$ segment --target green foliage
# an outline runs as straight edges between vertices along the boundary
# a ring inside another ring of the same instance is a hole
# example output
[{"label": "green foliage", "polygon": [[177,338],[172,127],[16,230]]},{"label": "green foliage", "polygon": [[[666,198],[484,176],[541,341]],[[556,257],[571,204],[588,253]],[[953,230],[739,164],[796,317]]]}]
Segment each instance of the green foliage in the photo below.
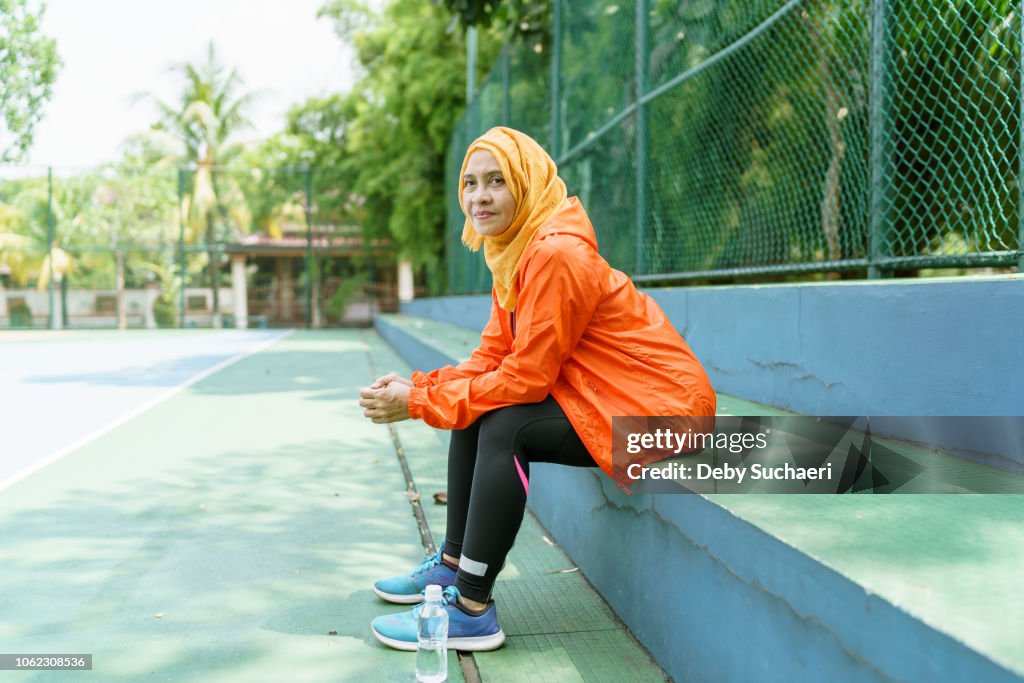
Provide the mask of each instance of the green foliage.
[{"label": "green foliage", "polygon": [[[416,0],[391,0],[378,15],[355,2],[340,0],[326,4],[320,14],[334,20],[339,35],[354,46],[365,74],[350,95],[327,106],[313,106],[295,114],[294,122],[310,149],[318,149],[315,159],[325,158],[328,152],[317,143],[315,130],[327,141],[325,121],[344,134],[344,155],[338,165],[339,201],[351,194],[359,198],[360,219],[370,234],[387,234],[396,242],[401,256],[429,268],[438,266],[443,247],[445,207],[445,155],[449,138],[465,102],[466,48],[463,33],[452,29],[452,18],[441,6]],[[479,62],[485,73],[501,48],[497,33],[481,36]]]},{"label": "green foliage", "polygon": [[161,297],[155,300],[153,304],[153,313],[155,321],[158,327],[163,328],[169,328],[176,327],[178,323],[178,310],[176,301],[172,300],[168,301]]},{"label": "green foliage", "polygon": [[205,60],[198,63],[180,62],[171,69],[181,79],[182,89],[177,100],[170,104],[149,93],[136,94],[136,100],[148,100],[158,111],[158,119],[147,134],[128,137],[123,150],[127,159],[139,159],[161,167],[191,166],[192,170],[185,176],[187,241],[194,244],[204,234],[206,243],[234,239],[249,231],[251,217],[244,194],[234,173],[218,172],[215,167],[228,165],[241,158],[244,148],[237,135],[252,126],[247,113],[258,96],[257,92],[242,92],[244,82],[237,71],[222,63],[213,42],[208,45]]},{"label": "green foliage", "polygon": [[33,323],[33,318],[32,313],[28,305],[23,302],[18,302],[10,305],[8,309],[8,314],[10,322],[10,326],[20,328],[32,327]]},{"label": "green foliage", "polygon": [[42,35],[40,28],[43,8],[33,11],[26,0],[0,0],[0,113],[0,162],[16,161],[22,158],[32,144],[36,125],[43,117],[43,107],[52,95],[52,88],[62,64],[56,50],[55,40]]},{"label": "green foliage", "polygon": [[179,166],[188,165],[194,170],[186,175],[184,191],[188,194],[180,211],[186,216],[186,239],[194,244],[201,233],[210,252],[203,257],[194,256],[191,266],[205,260],[207,267],[207,284],[212,287],[212,306],[215,316],[219,315],[219,287],[221,258],[214,249],[215,243],[234,240],[250,230],[251,216],[245,193],[234,173],[217,171],[217,167],[229,164],[241,156],[243,148],[236,135],[251,126],[248,111],[258,95],[253,92],[242,92],[243,80],[237,71],[221,62],[212,41],[208,47],[205,61],[197,64],[183,62],[175,65],[174,70],[182,79],[183,87],[177,103],[169,104],[150,94],[140,94],[137,98],[150,100],[160,113],[148,139],[130,141],[127,151],[152,157],[156,149],[167,150],[167,155],[156,163]]},{"label": "green foliage", "polygon": [[[635,17],[636,4],[614,0],[563,3],[557,83],[552,84],[550,54],[543,43],[509,42],[510,75],[495,68],[450,140],[449,176],[474,132],[505,119],[555,150],[570,193],[580,195],[594,221],[601,249],[614,266],[637,275],[665,275],[668,282],[707,272],[709,277],[813,279],[839,261],[851,274],[871,257],[893,258],[879,268],[905,275],[894,258],[913,257],[914,265],[971,263],[965,256],[1012,267],[1020,247],[1022,86],[1020,5],[1003,0],[900,1],[836,0],[787,4],[780,0],[649,0],[647,17]],[[482,291],[487,285],[483,264],[460,254],[461,214],[455,201],[449,203],[450,280],[457,292]],[[486,1],[452,0],[463,11],[486,11]],[[552,131],[551,85],[557,93],[560,116]],[[636,104],[641,94],[669,85],[640,109]],[[646,20],[645,43],[639,46],[637,19]],[[543,63],[529,62],[531,47]]]},{"label": "green foliage", "polygon": [[206,166],[227,164],[241,152],[242,146],[234,139],[238,133],[251,127],[248,111],[258,96],[257,92],[242,92],[244,83],[239,73],[221,62],[214,43],[208,45],[205,61],[197,63],[181,62],[173,66],[172,71],[181,79],[182,89],[176,102],[168,103],[149,93],[138,93],[134,99],[148,101],[158,110],[158,119],[151,129],[156,133],[148,147],[137,140],[129,141],[129,148],[141,154],[152,154],[154,146],[164,145],[173,150],[168,161]]},{"label": "green foliage", "polygon": [[[160,250],[177,240],[176,177],[172,170],[152,170],[142,171],[120,168],[101,168],[69,175],[54,175],[51,207],[54,225],[54,245],[70,256],[69,268],[63,274],[71,279],[76,288],[111,288],[115,286],[116,261],[112,253],[96,250],[100,248],[113,249],[121,245],[144,248],[128,252],[126,260],[126,287],[140,287],[148,278],[146,266],[161,259]],[[0,230],[19,235],[22,239],[20,251],[23,258],[11,265],[13,279],[23,285],[29,280],[38,278],[43,270],[48,238],[47,211],[48,194],[46,176],[36,176],[3,183],[0,192]],[[11,260],[8,253],[3,260]]]},{"label": "green foliage", "polygon": [[[251,209],[254,229],[274,235],[283,222],[304,223],[305,217],[298,214],[304,209],[306,176],[302,168],[307,166],[312,172],[310,179],[313,202],[313,225],[362,225],[361,198],[353,192],[354,174],[346,155],[350,122],[357,116],[356,97],[335,94],[319,98],[311,98],[288,111],[285,130],[260,143],[241,157],[246,165],[269,169],[265,172],[256,172],[239,181]],[[278,170],[286,167],[297,169],[293,171]]]},{"label": "green foliage", "polygon": [[444,4],[450,13],[456,17],[463,26],[498,27],[504,30],[509,37],[516,35],[546,35],[550,33],[550,23],[552,0],[444,0]]},{"label": "green foliage", "polygon": [[1018,205],[1021,145],[1021,28],[1020,5],[1003,0],[953,0],[939,4],[925,0],[907,0],[890,8],[891,41],[890,98],[886,112],[888,147],[891,155],[884,172],[892,185],[887,197],[887,250],[895,256],[949,253],[949,245],[960,240],[961,252],[1018,249]]},{"label": "green foliage", "polygon": [[347,308],[357,296],[361,294],[368,280],[368,274],[364,271],[347,278],[341,283],[326,301],[325,312],[331,317],[339,320],[343,319]]}]

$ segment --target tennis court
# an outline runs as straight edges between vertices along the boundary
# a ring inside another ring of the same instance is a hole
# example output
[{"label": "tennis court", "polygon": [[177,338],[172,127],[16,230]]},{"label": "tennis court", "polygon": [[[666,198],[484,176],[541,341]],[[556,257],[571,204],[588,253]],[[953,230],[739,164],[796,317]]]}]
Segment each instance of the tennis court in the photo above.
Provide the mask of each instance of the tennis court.
[{"label": "tennis court", "polygon": [[350,330],[318,333],[178,331],[130,333],[0,334],[0,415],[4,416],[0,502],[0,639],[7,653],[92,653],[93,673],[46,672],[7,674],[21,681],[65,680],[91,675],[94,680],[312,681],[412,679],[413,658],[377,645],[367,623],[383,609],[369,588],[373,579],[401,571],[422,558],[422,548],[388,430],[363,419],[356,392],[371,380],[369,350],[380,343],[372,332]]}]

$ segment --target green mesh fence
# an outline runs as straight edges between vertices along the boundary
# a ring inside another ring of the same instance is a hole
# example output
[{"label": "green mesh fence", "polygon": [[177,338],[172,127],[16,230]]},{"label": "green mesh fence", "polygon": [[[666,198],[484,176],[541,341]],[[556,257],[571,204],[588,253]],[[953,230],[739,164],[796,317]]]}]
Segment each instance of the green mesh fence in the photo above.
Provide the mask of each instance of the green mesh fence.
[{"label": "green mesh fence", "polygon": [[998,267],[1011,270],[1021,265],[1022,201],[1017,187],[1024,174],[1021,79],[1021,4],[988,0],[882,0],[580,1],[555,0],[552,43],[510,42],[451,138],[448,160],[450,290],[461,293],[488,291],[490,284],[484,263],[458,243],[464,221],[456,196],[459,167],[468,143],[494,124],[524,129],[552,152],[570,189],[588,207],[605,258],[641,282],[783,276],[817,277],[928,274],[934,268]]},{"label": "green mesh fence", "polygon": [[393,247],[385,240],[369,239],[346,208],[346,196],[327,179],[318,183],[316,168],[67,168],[0,166],[0,328],[61,327],[69,328],[236,327],[244,316],[249,327],[368,324],[377,310],[397,310]]}]

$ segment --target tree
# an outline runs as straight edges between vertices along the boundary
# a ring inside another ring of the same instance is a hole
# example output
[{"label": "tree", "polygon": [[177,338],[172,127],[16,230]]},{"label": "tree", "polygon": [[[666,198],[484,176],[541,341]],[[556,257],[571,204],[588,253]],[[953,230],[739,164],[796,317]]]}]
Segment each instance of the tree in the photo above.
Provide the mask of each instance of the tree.
[{"label": "tree", "polygon": [[[269,169],[310,167],[313,171],[315,209],[320,222],[335,225],[360,223],[362,218],[355,213],[356,198],[353,194],[354,174],[346,156],[349,122],[357,117],[356,98],[350,95],[333,94],[323,97],[315,97],[293,107],[288,111],[285,129],[247,151],[243,157],[245,165]],[[289,213],[294,214],[292,207],[304,203],[304,178],[293,172],[271,172],[254,174],[241,183],[252,211],[254,225],[273,236],[280,236],[280,225]]]},{"label": "tree", "polygon": [[212,41],[208,47],[205,62],[197,65],[187,62],[177,64],[173,70],[183,78],[185,86],[178,101],[173,105],[166,103],[152,95],[144,94],[138,97],[150,100],[159,111],[159,119],[151,131],[149,147],[142,145],[141,155],[153,157],[153,150],[162,149],[167,153],[156,162],[160,165],[189,164],[195,169],[190,179],[190,192],[183,210],[187,214],[192,242],[198,230],[204,230],[206,244],[209,249],[207,266],[212,294],[213,325],[220,327],[218,257],[215,245],[232,224],[240,231],[247,231],[249,216],[244,207],[232,215],[227,208],[229,198],[238,198],[241,193],[229,174],[217,174],[217,168],[237,159],[244,149],[234,136],[252,125],[246,114],[258,94],[254,92],[240,92],[244,84],[238,72],[222,64]]},{"label": "tree", "polygon": [[503,32],[509,37],[525,34],[550,33],[552,1],[546,0],[444,0],[444,4],[451,14],[465,26],[494,27]]},{"label": "tree", "polygon": [[[82,240],[112,248],[114,252],[114,286],[117,297],[118,327],[124,330],[127,326],[127,312],[125,304],[125,290],[130,277],[138,287],[139,274],[162,274],[160,268],[173,263],[173,257],[168,252],[152,251],[130,251],[127,245],[135,249],[158,247],[169,242],[168,228],[175,225],[173,184],[165,177],[125,170],[118,173],[107,174],[92,194],[90,202],[77,216],[72,225],[82,225],[78,232]],[[109,255],[101,253],[96,255],[109,267]],[[90,255],[87,251],[82,257],[83,262]]]},{"label": "tree", "polygon": [[[337,33],[355,47],[364,75],[347,99],[348,117],[343,168],[350,174],[352,191],[362,198],[363,217],[373,232],[387,231],[398,246],[399,256],[429,270],[431,283],[440,283],[446,205],[445,188],[445,157],[451,134],[465,104],[465,42],[461,31],[454,30],[452,17],[440,6],[415,0],[391,0],[379,15],[352,0],[336,0],[325,5],[320,14],[335,21]],[[481,42],[480,65],[484,74],[501,48],[501,39],[488,33]]]},{"label": "tree", "polygon": [[44,105],[51,97],[53,84],[57,77],[61,62],[57,54],[55,41],[41,34],[39,25],[44,11],[43,6],[35,13],[28,6],[28,0],[0,0],[0,162],[19,161],[32,144],[36,125],[42,118]]},{"label": "tree", "polygon": [[[68,253],[61,248],[59,235],[51,241],[48,228],[48,203],[47,180],[46,176],[25,178],[5,183],[4,197],[0,197],[0,264],[8,270],[11,280],[19,286],[24,286],[34,277],[39,290],[46,290],[51,272],[59,282],[74,268],[74,262]],[[4,315],[6,304],[0,283],[0,315]],[[59,209],[59,204],[55,202],[54,206]]]}]

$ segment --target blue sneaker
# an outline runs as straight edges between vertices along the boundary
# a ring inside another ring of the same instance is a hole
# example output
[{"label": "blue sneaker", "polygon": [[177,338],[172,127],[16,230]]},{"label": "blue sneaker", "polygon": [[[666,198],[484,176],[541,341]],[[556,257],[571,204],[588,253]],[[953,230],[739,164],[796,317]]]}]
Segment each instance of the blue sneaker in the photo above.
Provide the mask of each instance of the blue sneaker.
[{"label": "blue sneaker", "polygon": [[[443,592],[441,603],[445,608],[449,616],[449,628],[447,644],[450,649],[466,651],[483,651],[498,649],[505,641],[505,635],[497,623],[495,602],[490,602],[485,612],[479,615],[471,614],[456,603],[460,594],[456,586],[448,586]],[[416,651],[418,643],[418,617],[422,604],[406,612],[376,617],[370,624],[376,638],[385,645],[399,650]]]},{"label": "blue sneaker", "polygon": [[442,547],[434,555],[426,558],[418,567],[408,574],[396,576],[376,581],[373,586],[374,592],[381,598],[387,601],[398,604],[416,604],[424,601],[422,593],[426,586],[430,584],[437,584],[443,588],[454,584],[457,572],[446,565],[442,561]]}]

